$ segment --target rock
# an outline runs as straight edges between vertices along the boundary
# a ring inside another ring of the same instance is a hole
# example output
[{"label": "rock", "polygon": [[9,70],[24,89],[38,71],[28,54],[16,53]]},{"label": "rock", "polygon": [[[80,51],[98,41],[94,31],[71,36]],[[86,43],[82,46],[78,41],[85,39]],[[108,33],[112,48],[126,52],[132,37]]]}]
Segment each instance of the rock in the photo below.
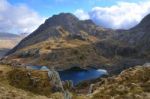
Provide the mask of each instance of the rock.
[{"label": "rock", "polygon": [[[96,84],[95,84],[97,88],[94,91],[91,95],[92,95],[92,99],[112,99],[109,97],[114,97],[116,99],[147,99],[149,98],[144,98],[148,96],[143,94],[149,94],[149,90],[150,84],[148,83],[150,79],[150,68],[141,66],[135,66],[137,67],[127,69],[119,75],[107,78],[104,79],[108,82],[107,83],[103,83],[99,85],[98,83]],[[110,79],[110,78],[114,80],[113,81],[111,80]]]},{"label": "rock", "polygon": [[71,93],[67,90],[65,91],[64,92],[64,99],[72,99],[72,97]]},{"label": "rock", "polygon": [[65,80],[67,81],[63,81],[63,84],[64,90],[70,90],[74,88],[73,83],[71,80]]},{"label": "rock", "polygon": [[52,67],[48,72],[48,76],[51,83],[52,81],[53,86],[57,89],[59,89],[57,90],[61,89],[59,90],[63,92],[64,90],[60,77],[57,71],[55,71]]},{"label": "rock", "polygon": [[94,93],[93,92],[93,88],[94,84],[91,84],[89,90],[88,94]]}]

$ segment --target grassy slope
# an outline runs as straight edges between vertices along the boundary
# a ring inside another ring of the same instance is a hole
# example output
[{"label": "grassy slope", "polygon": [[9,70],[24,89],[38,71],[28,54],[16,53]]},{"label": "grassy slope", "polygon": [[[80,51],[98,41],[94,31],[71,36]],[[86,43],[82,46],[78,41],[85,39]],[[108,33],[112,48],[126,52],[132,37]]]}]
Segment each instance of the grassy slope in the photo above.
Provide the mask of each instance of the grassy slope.
[{"label": "grassy slope", "polygon": [[[42,65],[49,66],[49,67],[52,66],[57,68],[58,69],[65,69],[69,68],[73,66],[81,66],[79,67],[93,66],[99,68],[103,68],[108,70],[111,72],[116,72],[116,70],[118,71],[117,73],[124,68],[124,65],[121,64],[126,64],[132,66],[145,63],[146,62],[140,61],[134,57],[137,53],[132,52],[132,48],[127,47],[127,45],[123,43],[120,42],[120,43],[114,41],[106,42],[100,42],[94,37],[90,37],[90,40],[88,41],[81,40],[75,39],[60,39],[60,38],[56,40],[49,40],[38,43],[31,46],[29,46],[19,50],[15,53],[9,56],[7,61],[9,61],[13,60],[12,63],[17,61],[22,64]],[[118,50],[120,54],[116,55],[115,53],[115,49],[117,49]],[[123,54],[124,56],[120,55]]]},{"label": "grassy slope", "polygon": [[[68,40],[60,39],[56,41],[50,40],[52,41],[45,41],[28,47],[16,52],[16,53],[9,57],[9,59],[18,60],[19,58],[19,62],[22,63],[26,63],[42,65],[51,66],[59,66],[59,68],[61,67],[66,68],[66,66],[69,66],[77,64],[77,65],[86,66],[91,64],[92,65],[91,63],[96,64],[104,63],[106,62],[108,63],[107,59],[104,58],[99,55],[98,54],[94,48],[94,47],[92,44],[92,42],[95,42],[95,38],[90,38],[93,40],[89,41],[85,41],[74,39],[76,40]],[[25,53],[31,50],[38,49],[39,51],[39,53],[35,53],[32,55],[25,56],[25,57],[22,55],[21,54]],[[91,58],[92,56],[92,60]]]},{"label": "grassy slope", "polygon": [[96,89],[92,95],[92,99],[150,99],[150,67],[144,67],[138,66],[136,67],[125,70],[120,74],[118,76],[110,77],[105,79],[101,79],[103,80],[98,83],[94,85]]},{"label": "grassy slope", "polygon": [[[38,94],[34,94],[28,91],[23,90],[10,85],[9,83],[11,83],[7,80],[6,76],[7,78],[7,73],[13,70],[12,69],[10,66],[8,66],[0,65],[0,74],[1,72],[0,77],[0,99],[49,99],[48,97],[39,95]],[[60,99],[57,97],[63,97],[58,93],[56,93],[52,95],[53,99]]]}]

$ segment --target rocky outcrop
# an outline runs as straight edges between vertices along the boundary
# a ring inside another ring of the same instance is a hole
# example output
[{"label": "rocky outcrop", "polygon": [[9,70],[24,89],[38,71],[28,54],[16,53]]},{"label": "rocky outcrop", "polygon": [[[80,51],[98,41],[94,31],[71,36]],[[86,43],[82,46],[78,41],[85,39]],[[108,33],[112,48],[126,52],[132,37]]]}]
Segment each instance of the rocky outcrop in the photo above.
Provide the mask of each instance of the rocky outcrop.
[{"label": "rocky outcrop", "polygon": [[122,72],[117,76],[115,76],[107,78],[101,79],[103,80],[94,85],[96,89],[92,94],[92,99],[113,99],[111,98],[118,99],[146,99],[150,98],[150,68],[148,67],[138,66],[136,67],[127,69]]}]

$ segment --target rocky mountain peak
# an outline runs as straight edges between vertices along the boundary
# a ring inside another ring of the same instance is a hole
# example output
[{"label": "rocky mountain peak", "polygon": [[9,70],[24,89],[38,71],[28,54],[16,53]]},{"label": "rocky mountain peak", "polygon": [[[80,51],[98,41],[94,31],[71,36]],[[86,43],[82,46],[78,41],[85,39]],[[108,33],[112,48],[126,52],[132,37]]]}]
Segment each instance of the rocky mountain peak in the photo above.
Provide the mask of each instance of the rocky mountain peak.
[{"label": "rocky mountain peak", "polygon": [[41,25],[32,33],[24,39],[13,49],[8,54],[15,52],[17,50],[25,47],[28,46],[44,41],[50,38],[50,39],[57,38],[66,38],[70,37],[71,39],[75,37],[75,38],[81,36],[81,38],[83,38],[83,36],[93,35],[91,34],[96,33],[100,30],[96,31],[97,27],[91,20],[86,20],[82,21],[80,20],[74,15],[70,13],[61,13],[57,15],[54,15],[46,20],[45,23],[44,23]]},{"label": "rocky mountain peak", "polygon": [[44,24],[40,27],[42,28],[51,27],[63,26],[62,27],[68,30],[71,28],[73,28],[75,24],[76,25],[78,23],[79,19],[77,17],[70,13],[61,13],[57,15],[54,15],[46,20]]},{"label": "rocky mountain peak", "polygon": [[45,23],[50,25],[54,25],[52,26],[57,25],[65,25],[69,23],[76,23],[76,22],[80,20],[77,18],[77,17],[70,13],[61,13],[57,15],[54,15],[46,20]]}]

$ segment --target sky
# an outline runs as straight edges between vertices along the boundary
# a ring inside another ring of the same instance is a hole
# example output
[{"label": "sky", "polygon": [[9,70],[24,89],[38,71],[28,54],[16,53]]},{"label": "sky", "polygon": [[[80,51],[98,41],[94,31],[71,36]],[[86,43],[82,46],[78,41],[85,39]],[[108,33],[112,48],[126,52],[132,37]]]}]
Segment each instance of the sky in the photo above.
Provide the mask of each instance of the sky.
[{"label": "sky", "polygon": [[138,24],[146,15],[150,13],[150,0],[0,0],[0,32],[21,33],[30,33],[34,31],[38,26],[44,22],[44,20],[50,17],[55,14],[58,14],[62,12],[67,12],[72,13],[82,20],[89,19],[93,20],[96,24],[106,28],[121,29],[128,29]]}]

